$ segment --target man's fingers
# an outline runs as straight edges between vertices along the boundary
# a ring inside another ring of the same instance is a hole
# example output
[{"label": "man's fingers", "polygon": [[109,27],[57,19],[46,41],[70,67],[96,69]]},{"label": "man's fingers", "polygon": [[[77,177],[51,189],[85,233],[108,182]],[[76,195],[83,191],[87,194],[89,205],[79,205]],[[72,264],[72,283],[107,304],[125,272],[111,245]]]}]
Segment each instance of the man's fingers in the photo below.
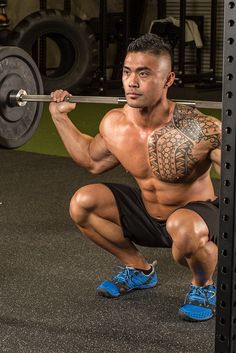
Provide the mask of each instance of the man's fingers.
[{"label": "man's fingers", "polygon": [[68,93],[70,92],[60,89],[52,92],[51,91],[51,95],[53,102],[57,102],[58,103],[63,102],[65,97],[71,94]]}]

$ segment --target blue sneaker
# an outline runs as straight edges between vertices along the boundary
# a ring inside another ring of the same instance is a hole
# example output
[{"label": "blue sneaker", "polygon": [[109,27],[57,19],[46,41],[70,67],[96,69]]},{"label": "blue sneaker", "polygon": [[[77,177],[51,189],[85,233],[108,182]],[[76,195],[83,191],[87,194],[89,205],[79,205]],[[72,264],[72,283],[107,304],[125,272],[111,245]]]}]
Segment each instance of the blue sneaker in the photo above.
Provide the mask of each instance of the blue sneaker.
[{"label": "blue sneaker", "polygon": [[216,287],[213,285],[209,285],[202,287],[191,285],[190,290],[187,294],[185,299],[185,303],[179,309],[179,313],[182,318],[186,320],[193,321],[204,321],[212,318],[214,315],[216,307]]},{"label": "blue sneaker", "polygon": [[105,280],[102,284],[97,287],[97,294],[104,297],[111,298],[117,298],[133,290],[142,289],[146,289],[154,287],[157,283],[158,279],[155,270],[156,261],[154,261],[152,265],[152,271],[149,275],[145,275],[142,271],[128,266],[124,267],[122,271],[115,276],[110,280]]}]

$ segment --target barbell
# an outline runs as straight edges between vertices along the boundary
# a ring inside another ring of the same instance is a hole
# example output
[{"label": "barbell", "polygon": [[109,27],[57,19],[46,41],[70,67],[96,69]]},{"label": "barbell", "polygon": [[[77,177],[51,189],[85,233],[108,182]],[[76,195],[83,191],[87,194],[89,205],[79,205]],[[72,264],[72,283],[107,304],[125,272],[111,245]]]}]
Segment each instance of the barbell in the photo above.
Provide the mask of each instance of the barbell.
[{"label": "barbell", "polygon": [[[22,49],[17,47],[0,47],[0,146],[8,148],[15,148],[19,147],[28,141],[34,133],[39,123],[42,114],[43,102],[50,102],[52,99],[50,95],[43,95],[43,84],[41,76],[37,66],[31,56]],[[123,97],[87,96],[67,96],[64,100],[74,103],[92,103],[115,104],[124,104],[127,100]],[[179,103],[190,105],[200,109],[203,108],[209,108],[221,109],[222,105],[221,102],[201,101],[191,101],[185,100]],[[31,104],[26,103],[31,102]]]}]

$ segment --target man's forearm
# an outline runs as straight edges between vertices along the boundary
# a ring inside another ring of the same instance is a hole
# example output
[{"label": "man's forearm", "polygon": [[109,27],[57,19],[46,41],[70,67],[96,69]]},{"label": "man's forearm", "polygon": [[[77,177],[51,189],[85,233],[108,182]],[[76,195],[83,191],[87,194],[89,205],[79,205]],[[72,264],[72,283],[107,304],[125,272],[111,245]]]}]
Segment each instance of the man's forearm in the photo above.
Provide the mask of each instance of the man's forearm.
[{"label": "man's forearm", "polygon": [[67,151],[74,161],[86,169],[90,169],[91,161],[89,154],[89,146],[93,137],[87,135],[80,132],[77,127],[73,124],[66,114],[61,114],[57,116],[57,115],[52,116],[53,121],[63,143]]}]

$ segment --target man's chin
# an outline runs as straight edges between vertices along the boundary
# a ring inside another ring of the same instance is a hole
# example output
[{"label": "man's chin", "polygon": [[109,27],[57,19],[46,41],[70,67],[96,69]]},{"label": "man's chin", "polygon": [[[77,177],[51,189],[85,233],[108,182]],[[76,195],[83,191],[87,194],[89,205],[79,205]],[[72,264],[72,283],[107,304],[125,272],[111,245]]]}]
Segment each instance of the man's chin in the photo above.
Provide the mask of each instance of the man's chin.
[{"label": "man's chin", "polygon": [[139,102],[135,100],[127,99],[127,103],[130,107],[135,108],[143,108],[143,104],[142,104]]}]

